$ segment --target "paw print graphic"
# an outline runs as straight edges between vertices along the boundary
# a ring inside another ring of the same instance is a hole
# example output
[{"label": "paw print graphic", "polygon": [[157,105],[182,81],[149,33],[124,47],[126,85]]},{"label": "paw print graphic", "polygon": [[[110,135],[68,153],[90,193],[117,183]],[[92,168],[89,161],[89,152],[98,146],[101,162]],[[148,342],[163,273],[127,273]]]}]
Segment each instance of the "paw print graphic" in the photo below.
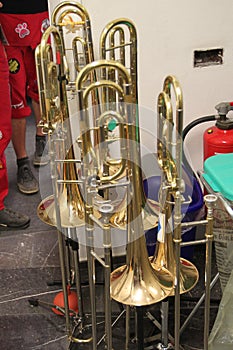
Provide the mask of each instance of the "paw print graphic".
[{"label": "paw print graphic", "polygon": [[49,20],[47,17],[45,20],[44,19],[41,25],[41,32],[44,33],[45,31],[49,26],[50,25]]},{"label": "paw print graphic", "polygon": [[18,33],[20,38],[24,38],[26,36],[30,34],[30,32],[28,28],[27,27],[27,23],[23,22],[25,23],[20,24],[19,23],[15,29],[15,32]]}]

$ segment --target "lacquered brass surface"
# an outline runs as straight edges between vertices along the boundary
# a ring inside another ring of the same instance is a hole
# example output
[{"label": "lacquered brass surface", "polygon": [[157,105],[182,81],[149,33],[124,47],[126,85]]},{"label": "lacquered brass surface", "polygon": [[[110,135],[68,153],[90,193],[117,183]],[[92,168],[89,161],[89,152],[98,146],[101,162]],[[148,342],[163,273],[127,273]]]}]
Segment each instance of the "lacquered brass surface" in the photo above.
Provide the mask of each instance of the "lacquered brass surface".
[{"label": "lacquered brass surface", "polygon": [[[173,76],[167,76],[164,82],[164,90],[158,95],[158,137],[157,146],[158,162],[162,170],[161,186],[160,193],[160,219],[163,223],[160,222],[160,231],[158,234],[158,240],[154,256],[150,258],[151,262],[155,264],[157,268],[162,267],[167,268],[175,277],[176,271],[176,258],[174,254],[174,235],[175,230],[180,229],[180,225],[174,228],[169,225],[173,220],[172,217],[175,215],[172,202],[176,200],[175,191],[183,191],[181,184],[181,171],[180,167],[182,146],[181,143],[181,129],[183,121],[183,101],[181,88],[177,79]],[[179,290],[180,294],[187,292],[195,286],[199,278],[199,274],[197,268],[190,262],[180,257],[180,263],[179,270],[180,274],[179,283]],[[176,100],[176,123],[173,122],[173,113],[171,99],[171,86],[174,87]],[[175,138],[173,130],[176,126],[176,131]],[[179,237],[175,239],[181,240],[180,232]],[[179,210],[178,214],[182,211],[180,206]],[[174,289],[172,294],[174,296]]]},{"label": "lacquered brass surface", "polygon": [[[150,257],[150,260],[152,263],[158,269],[162,267],[166,268],[174,277],[175,273],[175,260],[174,253],[173,240],[172,233],[166,233],[165,238],[165,243],[157,242],[157,249],[153,257]],[[180,295],[187,292],[194,288],[197,283],[199,279],[199,273],[197,269],[194,264],[184,258],[180,258]],[[174,288],[170,295],[174,295]]]},{"label": "lacquered brass surface", "polygon": [[[67,96],[65,75],[66,76],[65,54],[61,36],[56,27],[50,26],[43,34],[40,45],[37,49],[36,54],[37,68],[38,76],[40,80],[39,84],[41,92],[41,106],[43,119],[41,125],[45,131],[49,134],[50,151],[57,157],[61,156],[61,159],[64,159],[64,164],[56,164],[54,161],[52,172],[56,169],[60,177],[63,181],[63,185],[56,186],[61,218],[61,223],[64,227],[84,225],[84,207],[82,195],[79,187],[77,169],[75,161],[74,150],[72,144],[72,137],[70,132],[69,119],[69,110]],[[42,201],[38,207],[38,214],[41,220],[50,225],[57,226],[56,211],[52,198],[50,196]],[[65,133],[61,137],[66,139],[55,142],[51,142],[53,135],[57,132],[56,127],[59,133]],[[52,36],[56,54],[52,56],[52,48],[50,42]],[[67,184],[69,180],[73,180],[74,183]],[[64,79],[59,79],[60,75]],[[68,151],[65,150],[70,146]]]},{"label": "lacquered brass surface", "polygon": [[142,207],[143,209],[143,193],[140,187],[138,186],[141,172],[140,166],[133,160],[138,159],[138,152],[137,141],[132,144],[129,142],[137,139],[137,129],[135,123],[131,122],[135,120],[134,112],[128,116],[127,132],[128,138],[128,148],[127,167],[128,171],[127,175],[130,183],[130,188],[129,192],[130,200],[127,209],[127,218],[128,238],[126,264],[112,272],[111,277],[111,294],[112,298],[126,305],[141,306],[156,303],[166,298],[171,292],[173,285],[173,277],[168,270],[162,267],[157,268],[149,262],[144,233],[144,221]]},{"label": "lacquered brass surface", "polygon": [[170,295],[173,285],[173,278],[172,274],[168,272],[168,270],[162,267],[158,268],[155,264],[150,264],[147,256],[147,252],[145,249],[144,237],[143,237],[129,244],[127,248],[129,263],[118,268],[111,273],[111,297],[115,300],[126,305],[137,306],[142,306],[154,304],[164,299]]}]

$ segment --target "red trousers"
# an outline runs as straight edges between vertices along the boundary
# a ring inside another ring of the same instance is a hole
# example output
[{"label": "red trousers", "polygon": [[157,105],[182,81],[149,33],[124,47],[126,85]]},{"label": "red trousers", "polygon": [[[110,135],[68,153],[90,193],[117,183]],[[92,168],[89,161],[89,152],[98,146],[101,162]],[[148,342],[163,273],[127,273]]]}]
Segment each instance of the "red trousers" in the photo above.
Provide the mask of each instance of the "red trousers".
[{"label": "red trousers", "polygon": [[39,102],[38,92],[36,71],[35,60],[35,51],[30,47],[22,46],[24,47],[5,46],[5,50],[7,55],[10,73],[9,77],[10,81],[11,91],[12,118],[24,118],[30,116],[31,110],[27,102],[27,96],[31,97],[31,98],[37,102]]},{"label": "red trousers", "polygon": [[11,103],[10,98],[9,75],[9,68],[4,48],[0,40],[0,210],[4,208],[4,200],[8,193],[8,181],[7,172],[6,161],[4,153],[7,146],[11,138]]}]

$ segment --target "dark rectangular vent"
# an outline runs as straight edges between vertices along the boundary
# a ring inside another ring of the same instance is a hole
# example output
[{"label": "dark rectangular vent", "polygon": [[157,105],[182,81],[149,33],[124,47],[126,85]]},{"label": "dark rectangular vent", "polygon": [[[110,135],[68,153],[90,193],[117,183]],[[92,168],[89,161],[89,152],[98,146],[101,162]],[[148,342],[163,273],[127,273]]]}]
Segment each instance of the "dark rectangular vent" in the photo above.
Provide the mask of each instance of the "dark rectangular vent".
[{"label": "dark rectangular vent", "polygon": [[219,65],[223,64],[223,49],[221,48],[216,48],[218,49],[200,50],[195,50],[194,53],[194,67],[204,67],[208,66]]}]

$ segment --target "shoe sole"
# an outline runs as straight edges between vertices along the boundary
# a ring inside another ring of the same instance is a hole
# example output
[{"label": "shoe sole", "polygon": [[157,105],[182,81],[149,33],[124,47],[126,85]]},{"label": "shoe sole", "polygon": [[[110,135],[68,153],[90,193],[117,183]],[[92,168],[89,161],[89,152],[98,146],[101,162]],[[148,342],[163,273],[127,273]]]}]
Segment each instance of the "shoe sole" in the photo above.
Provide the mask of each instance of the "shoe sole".
[{"label": "shoe sole", "polygon": [[39,167],[40,166],[44,166],[48,164],[49,162],[50,161],[44,162],[38,162],[40,161],[36,162],[38,161],[33,161],[33,165]]},{"label": "shoe sole", "polygon": [[0,231],[12,231],[19,230],[23,230],[29,227],[30,225],[30,219],[28,222],[21,226],[11,227],[13,226],[4,226],[0,224]]},{"label": "shoe sole", "polygon": [[39,192],[39,187],[38,189],[30,190],[26,190],[21,187],[18,185],[17,185],[20,192],[24,194],[34,194]]},{"label": "shoe sole", "polygon": [[44,157],[34,157],[33,160],[33,165],[36,166],[43,166],[47,165],[50,161],[50,157],[48,156]]}]

